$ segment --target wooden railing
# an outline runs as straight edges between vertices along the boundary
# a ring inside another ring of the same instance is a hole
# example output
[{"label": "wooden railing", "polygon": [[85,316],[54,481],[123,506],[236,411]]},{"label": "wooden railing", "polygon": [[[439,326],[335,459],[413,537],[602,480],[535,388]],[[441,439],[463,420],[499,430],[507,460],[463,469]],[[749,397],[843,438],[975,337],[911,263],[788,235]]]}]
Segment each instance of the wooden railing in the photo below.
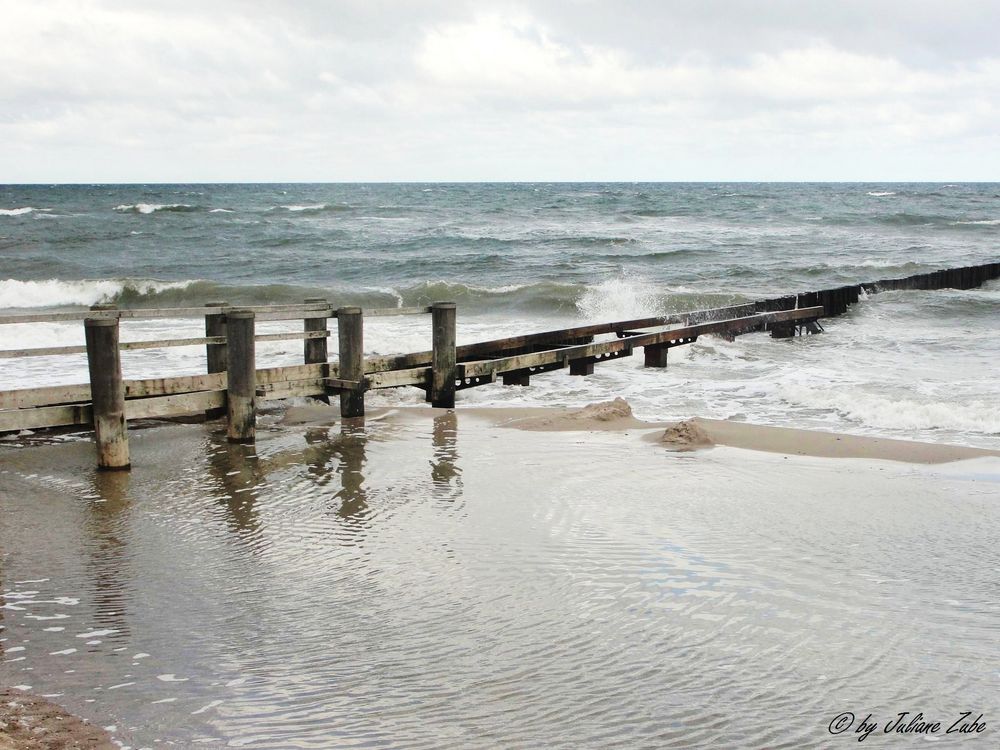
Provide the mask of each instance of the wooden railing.
[{"label": "wooden railing", "polygon": [[[99,469],[124,469],[130,465],[126,425],[130,420],[204,413],[206,418],[227,417],[227,437],[234,442],[253,442],[258,401],[294,397],[339,398],[341,416],[347,418],[364,416],[364,394],[370,390],[408,386],[420,387],[433,407],[453,408],[456,391],[502,380],[507,385],[528,385],[532,376],[568,367],[571,375],[590,375],[598,363],[632,355],[635,348],[643,348],[646,367],[666,367],[668,349],[694,342],[700,335],[715,334],[730,337],[764,329],[777,338],[822,331],[818,319],[840,315],[864,295],[903,289],[973,288],[1000,276],[1000,262],[767,299],[744,304],[651,317],[578,326],[456,346],[456,304],[444,301],[425,307],[364,310],[358,307],[333,308],[325,299],[312,298],[301,304],[233,307],[218,301],[199,308],[122,309],[98,304],[87,311],[0,316],[0,324],[83,321],[86,338],[84,346],[40,347],[0,351],[0,359],[86,353],[90,377],[88,383],[0,391],[0,432],[68,426],[94,427]],[[405,354],[364,357],[364,318],[416,314],[431,315],[432,350]],[[180,346],[206,346],[207,373],[128,380],[122,377],[120,351]],[[203,317],[206,336],[119,342],[122,320]],[[304,364],[257,369],[256,348],[258,342],[302,339]],[[257,334],[257,321],[303,320],[303,331]],[[332,363],[328,355],[329,320],[337,320],[337,359]],[[594,336],[614,334],[614,339],[594,342]]]}]

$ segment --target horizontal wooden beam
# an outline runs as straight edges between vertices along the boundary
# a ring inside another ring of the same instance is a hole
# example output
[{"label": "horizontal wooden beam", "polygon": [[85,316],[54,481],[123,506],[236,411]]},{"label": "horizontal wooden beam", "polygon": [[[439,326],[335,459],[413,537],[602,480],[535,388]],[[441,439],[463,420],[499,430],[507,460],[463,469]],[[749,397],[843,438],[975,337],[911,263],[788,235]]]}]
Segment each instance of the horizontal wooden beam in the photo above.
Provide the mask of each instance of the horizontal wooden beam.
[{"label": "horizontal wooden beam", "polygon": [[[774,322],[815,318],[823,314],[821,306],[799,310],[788,310],[704,323],[669,330],[637,335],[603,342],[548,350],[535,353],[482,361],[461,363],[459,367],[460,378],[467,378],[524,369],[531,367],[588,358],[650,345],[656,345],[723,331],[738,331]],[[629,328],[637,327],[630,323]]]},{"label": "horizontal wooden beam", "polygon": [[410,369],[371,373],[366,373],[365,379],[369,389],[380,389],[411,385],[427,387],[431,373],[431,367],[419,367]]},{"label": "horizontal wooden beam", "polygon": [[[31,313],[0,316],[0,325],[48,322],[69,322],[87,319],[123,319],[192,318],[201,318],[208,314],[225,314],[230,307],[178,307],[174,308],[144,308],[98,311],[72,311],[49,313]],[[255,311],[257,320],[276,320],[321,317],[336,318],[336,309],[327,304],[290,304],[286,305],[252,305],[239,308]],[[430,307],[402,307],[398,308],[373,308],[364,310],[364,315],[373,317],[403,315],[425,314],[430,312]]]},{"label": "horizontal wooden beam", "polygon": [[213,390],[128,400],[125,404],[125,413],[128,420],[174,416],[197,413],[212,409],[224,407],[226,402],[226,390]]},{"label": "horizontal wooden beam", "polygon": [[31,430],[52,427],[80,425],[91,425],[93,420],[91,404],[64,405],[0,411],[0,432]]}]

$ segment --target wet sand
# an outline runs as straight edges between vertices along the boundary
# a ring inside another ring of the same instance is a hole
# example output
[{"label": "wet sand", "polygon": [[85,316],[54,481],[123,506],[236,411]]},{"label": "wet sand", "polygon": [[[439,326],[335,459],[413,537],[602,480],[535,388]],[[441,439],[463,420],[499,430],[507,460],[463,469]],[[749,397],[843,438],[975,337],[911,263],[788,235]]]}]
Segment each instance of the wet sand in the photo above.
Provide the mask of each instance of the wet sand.
[{"label": "wet sand", "polygon": [[70,714],[63,708],[44,698],[17,690],[0,689],[0,750],[113,750],[117,748],[106,731]]},{"label": "wet sand", "polygon": [[[647,441],[660,444],[667,450],[687,451],[712,448],[717,445],[763,452],[827,458],[853,458],[925,464],[933,464],[1000,456],[1000,451],[987,449],[762,425],[726,420],[694,418],[678,422],[648,422],[635,418],[629,405],[624,399],[618,398],[611,401],[595,403],[579,409],[535,407],[509,408],[462,408],[460,414],[484,419],[498,427],[530,431],[621,432],[640,432]],[[336,420],[336,408],[323,406],[299,406],[290,408],[283,420],[284,425],[331,424]],[[440,411],[409,407],[375,412],[371,418],[397,420],[424,419]]]}]

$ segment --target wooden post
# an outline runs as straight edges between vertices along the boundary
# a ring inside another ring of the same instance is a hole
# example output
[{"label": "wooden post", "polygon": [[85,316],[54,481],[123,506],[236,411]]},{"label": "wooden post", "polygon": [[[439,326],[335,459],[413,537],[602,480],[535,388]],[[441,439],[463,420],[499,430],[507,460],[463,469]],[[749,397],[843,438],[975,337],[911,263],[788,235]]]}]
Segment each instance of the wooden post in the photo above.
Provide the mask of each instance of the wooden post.
[{"label": "wooden post", "polygon": [[[125,412],[125,396],[119,349],[119,321],[117,317],[108,319],[96,319],[88,318],[84,321],[93,413],[93,418],[99,470],[130,470],[130,459]],[[116,310],[114,305],[94,305],[91,310]]]},{"label": "wooden post", "polygon": [[668,356],[669,347],[661,345],[652,345],[644,347],[644,366],[655,368],[666,368]]},{"label": "wooden post", "polygon": [[577,376],[587,376],[594,373],[594,361],[590,358],[584,358],[570,361],[570,375]]},{"label": "wooden post", "polygon": [[[327,338],[321,338],[304,339],[304,364],[326,363],[328,359],[328,349]],[[328,331],[326,316],[320,318],[304,318],[304,332]],[[323,298],[306,298],[305,304],[326,304],[327,300]]]},{"label": "wooden post", "polygon": [[530,372],[526,370],[517,370],[501,374],[501,377],[503,385],[528,386],[530,385]]},{"label": "wooden post", "polygon": [[454,302],[438,302],[431,305],[432,323],[432,382],[429,398],[433,407],[444,408],[454,408],[455,400],[457,369],[456,340],[456,329],[457,307]]},{"label": "wooden post", "polygon": [[[206,344],[206,352],[207,370],[209,374],[224,372],[228,369],[228,351],[226,342],[221,344]],[[226,319],[224,313],[206,313],[205,318],[205,333],[207,337],[226,336]],[[226,412],[225,407],[205,410],[205,419],[211,419],[221,418]],[[207,308],[221,308],[229,306],[227,302],[213,302],[205,304]]]},{"label": "wooden post", "polygon": [[[364,379],[363,338],[363,314],[360,307],[343,307],[337,310],[339,355],[339,378],[343,380],[355,381],[361,384]],[[340,394],[341,414],[342,418],[363,417],[365,413],[363,384],[351,391],[342,390]]]},{"label": "wooden post", "polygon": [[227,384],[227,415],[228,421],[227,436],[230,443],[253,443],[255,438],[256,396],[255,353],[255,313],[251,310],[229,310],[226,315],[228,353]]},{"label": "wooden post", "polygon": [[[328,341],[327,337],[304,339],[304,364],[326,364],[328,360]],[[328,322],[326,316],[319,318],[304,318],[304,332],[310,332],[319,331],[328,332]],[[305,298],[305,304],[320,304],[327,305],[326,298]],[[319,400],[329,404],[329,396],[318,396]],[[324,372],[324,376],[330,375],[328,372]]]}]

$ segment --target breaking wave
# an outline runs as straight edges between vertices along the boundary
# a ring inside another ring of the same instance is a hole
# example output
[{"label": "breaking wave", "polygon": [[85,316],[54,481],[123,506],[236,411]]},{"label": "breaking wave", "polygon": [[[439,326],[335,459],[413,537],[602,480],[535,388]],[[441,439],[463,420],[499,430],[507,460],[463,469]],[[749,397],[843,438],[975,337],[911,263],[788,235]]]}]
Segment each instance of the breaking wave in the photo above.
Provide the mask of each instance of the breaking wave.
[{"label": "breaking wave", "polygon": [[51,210],[47,208],[37,208],[29,206],[25,207],[22,207],[10,209],[0,209],[0,216],[20,216],[29,214],[35,212],[47,212]]},{"label": "breaking wave", "polygon": [[0,281],[0,308],[27,308],[77,306],[86,306],[103,302],[117,301],[125,295],[131,294],[140,297],[155,295],[163,291],[187,286],[190,282],[165,282],[150,280],[59,280],[55,279],[32,281],[7,279]]},{"label": "breaking wave", "polygon": [[811,408],[828,409],[849,420],[875,428],[910,432],[917,431],[951,430],[989,435],[1000,435],[1000,410],[995,403],[975,401],[959,404],[940,401],[922,402],[911,399],[896,399],[867,392],[858,388],[819,388],[787,385],[780,394],[786,401]]},{"label": "breaking wave", "polygon": [[206,280],[169,281],[125,278],[118,279],[62,280],[55,279],[27,281],[10,279],[0,281],[0,308],[48,308],[111,303],[133,308],[166,307],[191,307],[222,300],[232,305],[295,304],[309,297],[324,297],[334,305],[357,305],[368,308],[388,308],[425,306],[437,301],[454,301],[462,308],[477,312],[510,312],[582,316],[587,319],[621,319],[656,315],[685,310],[726,305],[746,301],[741,295],[704,292],[684,287],[664,288],[636,278],[615,278],[592,284],[547,281],[489,287],[446,281],[426,281],[399,287],[379,286],[344,288],[287,284],[228,285]]}]

